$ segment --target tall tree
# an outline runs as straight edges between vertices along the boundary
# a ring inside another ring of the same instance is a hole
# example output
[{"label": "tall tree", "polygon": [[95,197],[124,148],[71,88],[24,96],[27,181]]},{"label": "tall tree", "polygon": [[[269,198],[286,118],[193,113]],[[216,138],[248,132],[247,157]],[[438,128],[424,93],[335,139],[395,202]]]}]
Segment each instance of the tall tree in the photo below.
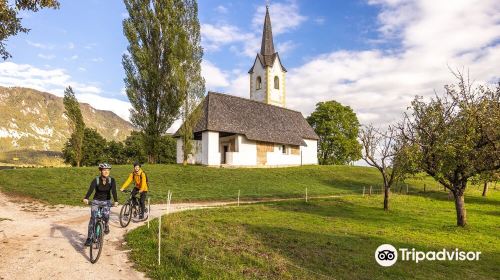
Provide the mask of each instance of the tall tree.
[{"label": "tall tree", "polygon": [[361,146],[357,139],[360,125],[356,115],[352,109],[348,106],[344,106],[336,101],[318,102],[315,110],[307,119],[308,123],[312,126],[319,137],[318,149],[319,159],[319,163],[324,165],[329,164],[347,164],[361,158]]},{"label": "tall tree", "polygon": [[27,33],[31,30],[25,27],[21,23],[22,18],[19,17],[19,11],[26,10],[36,12],[40,9],[47,8],[52,8],[56,9],[59,8],[59,2],[56,0],[15,0],[13,4],[9,4],[9,0],[0,0],[0,56],[5,60],[12,56],[7,50],[5,42],[8,37],[16,35],[20,32],[23,33]]},{"label": "tall tree", "polygon": [[123,23],[124,33],[129,42],[128,53],[123,56],[123,64],[126,74],[125,80],[127,95],[132,105],[131,116],[132,123],[142,129],[144,133],[144,140],[149,163],[156,163],[159,151],[159,142],[160,138],[178,117],[181,107],[189,96],[201,89],[204,91],[204,82],[201,76],[200,66],[202,54],[200,43],[199,24],[197,16],[197,3],[193,0],[124,0],[129,16]]},{"label": "tall tree", "polygon": [[82,154],[84,133],[85,125],[78,101],[77,100],[72,88],[69,85],[65,90],[64,95],[63,102],[65,109],[64,115],[68,118],[71,134],[70,140],[73,154],[75,162],[77,167],[80,167],[80,163],[82,159]]},{"label": "tall tree", "polygon": [[423,170],[452,192],[454,196],[457,222],[457,226],[465,226],[467,222],[464,195],[469,179],[482,173],[490,171],[497,171],[500,167],[500,98],[500,83],[495,90],[481,86],[473,88],[468,80],[460,72],[454,73],[458,81],[458,85],[445,85],[445,93],[441,96],[437,95],[426,103],[421,97],[417,97],[413,100],[409,111],[400,125],[400,129],[406,139],[418,147],[420,165]]},{"label": "tall tree", "polygon": [[361,140],[363,149],[362,157],[368,165],[376,168],[382,176],[384,187],[384,210],[389,210],[389,203],[391,188],[393,184],[404,179],[407,174],[413,173],[414,168],[412,168],[410,159],[413,154],[410,147],[398,134],[395,128],[391,126],[385,132],[381,132],[371,125],[361,128],[359,136]]}]

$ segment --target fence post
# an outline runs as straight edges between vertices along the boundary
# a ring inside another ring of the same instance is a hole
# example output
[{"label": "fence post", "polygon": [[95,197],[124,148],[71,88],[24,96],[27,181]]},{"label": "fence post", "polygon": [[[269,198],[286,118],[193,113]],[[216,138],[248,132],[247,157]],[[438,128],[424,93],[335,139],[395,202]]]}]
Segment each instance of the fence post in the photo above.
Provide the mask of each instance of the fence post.
[{"label": "fence post", "polygon": [[240,190],[238,190],[238,200],[237,205],[240,206]]},{"label": "fence post", "polygon": [[158,225],[158,265],[160,265],[161,257],[161,213],[160,213]]},{"label": "fence post", "polygon": [[364,198],[365,194],[365,187],[363,185],[363,191],[362,195]]},{"label": "fence post", "polygon": [[408,184],[406,184],[406,195],[408,195]]},{"label": "fence post", "polygon": [[372,193],[372,187],[370,184],[369,190],[369,194],[371,197]]},{"label": "fence post", "polygon": [[150,227],[150,214],[151,216],[150,209],[151,211],[150,206],[150,199],[148,196],[148,212],[149,210],[148,214],[148,218],[147,220],[148,230]]},{"label": "fence post", "polygon": [[308,202],[308,189],[306,186],[305,193],[305,201]]}]

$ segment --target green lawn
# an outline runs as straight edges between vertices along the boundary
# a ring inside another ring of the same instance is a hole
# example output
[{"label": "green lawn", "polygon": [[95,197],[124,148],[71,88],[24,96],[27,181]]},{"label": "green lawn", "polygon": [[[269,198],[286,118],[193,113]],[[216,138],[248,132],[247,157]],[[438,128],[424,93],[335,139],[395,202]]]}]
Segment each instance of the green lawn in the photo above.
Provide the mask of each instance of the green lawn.
[{"label": "green lawn", "polygon": [[[159,165],[152,165],[143,167],[149,176],[150,186],[150,195],[154,203],[165,202],[168,189],[173,191],[173,202],[186,201],[221,200],[235,200],[240,189],[242,200],[256,199],[298,197],[304,196],[306,187],[310,196],[315,196],[362,193],[364,187],[373,186],[373,192],[380,191],[381,177],[374,168],[347,166],[310,166],[283,168],[259,169],[230,169],[210,168],[199,166]],[[98,173],[97,168],[33,168],[10,170],[0,170],[0,191],[36,198],[50,204],[61,204],[78,205],[85,193],[91,181]],[[425,182],[427,190],[438,190],[442,188],[433,180],[428,178],[424,180],[409,180],[410,191],[421,191]],[[132,166],[114,166],[111,175],[116,178],[119,184],[123,183],[131,170]],[[125,197],[120,194],[120,200],[124,201]]]},{"label": "green lawn", "polygon": [[[500,211],[500,191],[492,190],[487,197],[481,197],[479,190],[470,189],[467,194],[466,203],[469,225],[465,228],[456,228],[454,203],[442,192],[421,193],[414,195],[392,195],[390,212],[382,211],[382,196],[361,197],[357,196],[312,200],[307,203],[303,201],[263,203],[255,205],[183,212],[162,217],[162,266],[157,266],[157,220],[153,221],[150,229],[144,226],[130,232],[126,238],[137,268],[155,279],[339,279],[497,279],[500,274]],[[398,261],[394,266],[386,268],[379,266],[374,259],[375,248],[384,243],[392,244],[397,248],[413,248],[423,251],[453,250],[482,251],[480,261],[424,261],[419,263]]]}]

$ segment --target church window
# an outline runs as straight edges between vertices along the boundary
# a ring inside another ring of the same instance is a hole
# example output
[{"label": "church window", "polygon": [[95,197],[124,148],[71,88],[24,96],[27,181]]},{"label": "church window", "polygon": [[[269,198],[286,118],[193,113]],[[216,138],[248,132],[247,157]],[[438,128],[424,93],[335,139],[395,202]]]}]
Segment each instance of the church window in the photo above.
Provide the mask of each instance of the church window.
[{"label": "church window", "polygon": [[258,90],[262,88],[262,80],[260,76],[258,76],[256,80],[256,89]]},{"label": "church window", "polygon": [[275,76],[274,79],[274,87],[275,89],[279,89],[279,80],[278,76]]}]

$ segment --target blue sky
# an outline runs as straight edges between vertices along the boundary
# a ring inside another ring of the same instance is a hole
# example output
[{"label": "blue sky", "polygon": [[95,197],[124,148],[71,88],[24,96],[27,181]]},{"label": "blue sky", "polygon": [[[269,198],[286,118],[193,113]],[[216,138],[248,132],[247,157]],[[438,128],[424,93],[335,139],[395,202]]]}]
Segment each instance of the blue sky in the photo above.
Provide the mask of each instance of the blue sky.
[{"label": "blue sky", "polygon": [[[288,70],[287,81],[288,106],[308,116],[317,102],[334,99],[352,107],[363,123],[387,124],[398,118],[413,96],[417,94],[429,96],[453,80],[448,68],[469,69],[476,82],[494,82],[499,78],[498,65],[500,58],[500,6],[498,1],[363,0],[343,1],[271,0],[270,11],[276,49]],[[122,1],[76,1],[62,0],[60,10],[43,10],[37,13],[23,13],[23,24],[33,30],[29,33],[10,38],[7,43],[13,58],[0,64],[0,85],[33,87],[61,96],[66,85],[71,85],[76,89],[78,98],[100,109],[109,109],[127,119],[129,105],[123,89],[124,72],[121,63],[122,54],[126,51],[127,42],[122,33],[122,20],[127,14]],[[203,70],[208,89],[248,97],[248,71],[259,48],[266,1],[230,1],[204,0],[199,2],[199,14],[205,51]]]}]

